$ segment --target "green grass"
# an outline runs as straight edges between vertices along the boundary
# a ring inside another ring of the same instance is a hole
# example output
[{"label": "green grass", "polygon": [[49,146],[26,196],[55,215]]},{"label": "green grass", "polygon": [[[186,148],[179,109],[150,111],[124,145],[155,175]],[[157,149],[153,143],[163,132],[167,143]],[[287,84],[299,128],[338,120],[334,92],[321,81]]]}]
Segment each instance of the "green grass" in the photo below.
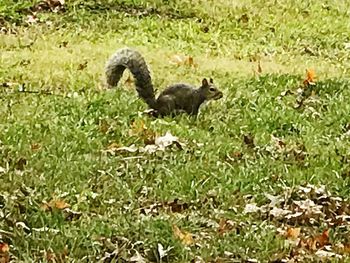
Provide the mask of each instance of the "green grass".
[{"label": "green grass", "polygon": [[[0,166],[5,171],[0,172],[0,241],[10,245],[10,253],[15,262],[46,262],[55,254],[57,262],[96,262],[113,250],[111,246],[119,246],[119,262],[125,262],[137,251],[151,262],[190,262],[198,255],[208,262],[243,262],[251,257],[263,262],[287,257],[291,250],[284,242],[284,238],[276,234],[276,229],[289,223],[242,213],[250,195],[260,205],[266,203],[265,193],[277,195],[284,192],[285,187],[296,187],[307,184],[324,185],[336,196],[347,198],[349,194],[349,140],[346,134],[350,120],[349,91],[350,62],[348,49],[350,26],[348,3],[337,1],[223,1],[66,1],[65,9],[57,12],[37,11],[38,22],[28,25],[27,16],[38,2],[5,0],[0,6],[0,23],[4,29],[1,34],[0,89]],[[182,81],[198,85],[203,77],[213,77],[225,97],[202,107],[197,120],[183,115],[175,118],[154,119],[140,114],[147,106],[137,97],[133,88],[123,85],[113,90],[106,90],[103,73],[106,60],[118,47],[131,46],[140,50],[150,65],[155,86],[160,90],[172,83]],[[145,146],[142,136],[129,134],[134,120],[144,123],[149,131],[162,135],[169,131],[185,144],[184,150],[173,148],[156,154],[128,153],[111,155],[105,151],[113,142],[120,146]],[[308,99],[302,108],[295,109],[296,95],[280,96],[286,90],[296,91],[301,85],[307,68],[314,68],[317,75],[314,97]],[[271,135],[279,138],[294,150],[303,145],[305,158],[287,157],[277,151]],[[42,204],[53,199],[63,200],[82,215],[70,218],[60,209],[44,210]],[[195,235],[198,245],[185,246],[174,234],[172,224]],[[174,55],[190,55],[198,67],[176,66],[169,62]],[[235,228],[222,236],[218,233],[218,224],[222,218],[233,220]],[[347,228],[333,227],[332,243],[343,241],[339,236],[349,234]],[[189,207],[177,213],[169,211],[177,198]],[[327,225],[323,222],[317,227],[299,225],[309,233],[320,233]],[[156,251],[159,243],[165,248],[173,247],[161,261]],[[244,143],[243,137],[250,134],[254,137],[255,149]],[[165,202],[164,207],[146,210],[160,202]],[[57,233],[36,230],[44,227],[55,229]],[[256,73],[259,60],[262,68],[262,74]],[[23,88],[40,93],[20,92]],[[233,253],[234,259],[228,259],[228,252]]]}]

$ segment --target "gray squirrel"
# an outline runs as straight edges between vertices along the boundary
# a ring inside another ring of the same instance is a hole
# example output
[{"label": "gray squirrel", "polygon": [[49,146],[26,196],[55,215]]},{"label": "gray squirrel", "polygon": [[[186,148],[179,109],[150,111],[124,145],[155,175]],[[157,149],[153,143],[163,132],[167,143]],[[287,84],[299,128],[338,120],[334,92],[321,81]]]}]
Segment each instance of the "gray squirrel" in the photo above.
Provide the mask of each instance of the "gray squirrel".
[{"label": "gray squirrel", "polygon": [[106,69],[106,79],[109,87],[117,86],[118,83],[122,76],[125,69],[129,69],[133,76],[135,81],[136,90],[139,96],[147,103],[150,108],[154,110],[157,116],[173,115],[186,112],[191,115],[197,115],[200,106],[204,101],[221,99],[223,97],[223,93],[213,84],[213,80],[210,78],[209,82],[205,77],[202,81],[202,84],[199,88],[186,84],[181,83],[172,85],[168,87],[156,98],[149,70],[146,62],[143,56],[136,50],[128,48],[123,48],[116,51],[107,62]]}]

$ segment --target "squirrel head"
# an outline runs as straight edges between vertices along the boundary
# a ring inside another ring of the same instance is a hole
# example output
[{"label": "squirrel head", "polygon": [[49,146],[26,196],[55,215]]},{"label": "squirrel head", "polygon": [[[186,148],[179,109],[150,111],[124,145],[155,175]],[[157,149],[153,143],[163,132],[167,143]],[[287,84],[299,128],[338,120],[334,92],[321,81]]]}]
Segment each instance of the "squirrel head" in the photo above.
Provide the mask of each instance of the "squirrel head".
[{"label": "squirrel head", "polygon": [[199,88],[201,92],[204,96],[206,100],[217,100],[223,97],[223,93],[214,85],[213,80],[212,78],[209,79],[209,83],[208,81],[205,77],[202,81],[202,84],[200,88]]}]

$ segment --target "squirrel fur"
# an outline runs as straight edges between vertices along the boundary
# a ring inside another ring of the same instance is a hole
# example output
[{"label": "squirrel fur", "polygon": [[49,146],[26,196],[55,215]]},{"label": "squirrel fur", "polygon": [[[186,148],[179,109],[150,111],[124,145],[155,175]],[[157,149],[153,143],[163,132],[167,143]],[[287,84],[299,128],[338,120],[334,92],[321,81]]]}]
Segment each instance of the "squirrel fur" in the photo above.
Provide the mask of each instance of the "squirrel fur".
[{"label": "squirrel fur", "polygon": [[223,93],[213,84],[213,80],[210,78],[209,83],[206,78],[203,79],[201,86],[197,88],[191,85],[181,83],[172,85],[168,87],[156,98],[148,66],[143,56],[138,51],[128,48],[123,48],[116,51],[108,61],[106,67],[106,77],[108,86],[111,87],[116,86],[121,78],[125,69],[128,69],[133,75],[135,82],[136,90],[138,94],[148,105],[151,109],[155,110],[156,114],[162,116],[181,113],[185,112],[191,115],[197,115],[200,106],[204,101],[221,99],[223,97]]}]

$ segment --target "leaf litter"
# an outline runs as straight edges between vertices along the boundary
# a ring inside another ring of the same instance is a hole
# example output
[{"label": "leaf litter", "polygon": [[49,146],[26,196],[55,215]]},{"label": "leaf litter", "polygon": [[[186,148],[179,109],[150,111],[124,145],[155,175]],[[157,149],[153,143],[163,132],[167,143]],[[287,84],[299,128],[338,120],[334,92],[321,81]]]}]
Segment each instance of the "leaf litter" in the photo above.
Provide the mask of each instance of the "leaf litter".
[{"label": "leaf litter", "polygon": [[[317,186],[309,184],[295,188],[284,187],[282,194],[276,196],[265,193],[266,202],[259,206],[252,200],[246,204],[243,213],[246,214],[254,214],[265,220],[267,219],[274,223],[278,234],[286,239],[286,246],[292,247],[291,253],[286,260],[305,260],[305,257],[312,256],[323,258],[343,258],[342,254],[346,254],[348,244],[340,244],[332,241],[329,234],[343,228],[348,229],[350,226],[350,204],[348,200],[333,195],[328,191],[324,185]],[[319,229],[324,229],[320,234]]]},{"label": "leaf litter", "polygon": [[134,144],[133,144],[129,146],[120,146],[114,143],[107,147],[107,148],[108,149],[103,151],[106,152],[115,155],[113,154],[120,153],[142,153],[151,154],[160,151],[164,152],[165,150],[174,146],[178,149],[183,150],[185,146],[185,143],[181,142],[178,137],[172,135],[168,130],[165,135],[161,136],[158,136],[154,138],[154,142],[146,145],[142,147],[142,146],[138,147]]}]

